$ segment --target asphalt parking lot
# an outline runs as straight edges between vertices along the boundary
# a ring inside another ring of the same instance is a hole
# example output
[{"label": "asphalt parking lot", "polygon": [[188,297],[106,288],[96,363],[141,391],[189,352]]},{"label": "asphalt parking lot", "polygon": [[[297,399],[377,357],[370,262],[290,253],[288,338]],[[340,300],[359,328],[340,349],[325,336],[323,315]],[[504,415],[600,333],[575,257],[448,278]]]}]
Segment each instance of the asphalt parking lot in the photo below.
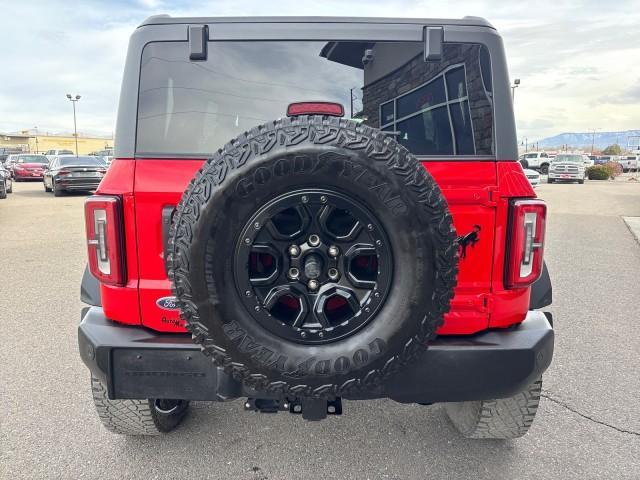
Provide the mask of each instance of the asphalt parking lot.
[{"label": "asphalt parking lot", "polygon": [[552,366],[544,378],[544,398],[531,432],[517,441],[470,441],[458,436],[439,406],[427,407],[397,404],[391,401],[345,402],[345,415],[317,423],[306,423],[299,417],[286,414],[269,415],[244,412],[240,401],[223,404],[196,404],[183,426],[173,433],[158,438],[129,438],[112,435],[99,424],[90,398],[89,375],[77,353],[76,330],[80,313],[79,286],[85,260],[82,194],[55,198],[44,191],[41,183],[14,183],[14,193],[0,203],[0,463],[0,478],[122,479],[127,478],[313,479],[538,478],[640,478],[640,265],[640,248],[621,216],[640,216],[640,183],[622,181],[540,186],[537,193],[549,203],[546,256],[554,287],[553,310],[557,335],[556,352]]}]

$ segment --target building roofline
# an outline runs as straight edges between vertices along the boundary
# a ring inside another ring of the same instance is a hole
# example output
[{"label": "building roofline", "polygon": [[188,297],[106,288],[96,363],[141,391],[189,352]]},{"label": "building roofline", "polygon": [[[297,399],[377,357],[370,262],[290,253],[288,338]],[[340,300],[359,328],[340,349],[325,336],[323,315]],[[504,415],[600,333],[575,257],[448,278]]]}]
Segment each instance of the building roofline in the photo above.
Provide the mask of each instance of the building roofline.
[{"label": "building roofline", "polygon": [[173,24],[203,24],[226,23],[360,23],[383,24],[406,24],[467,26],[496,28],[484,18],[472,16],[466,16],[460,19],[424,18],[400,18],[378,17],[332,17],[310,16],[277,16],[249,17],[172,17],[168,15],[153,15],[144,20],[139,26]]}]

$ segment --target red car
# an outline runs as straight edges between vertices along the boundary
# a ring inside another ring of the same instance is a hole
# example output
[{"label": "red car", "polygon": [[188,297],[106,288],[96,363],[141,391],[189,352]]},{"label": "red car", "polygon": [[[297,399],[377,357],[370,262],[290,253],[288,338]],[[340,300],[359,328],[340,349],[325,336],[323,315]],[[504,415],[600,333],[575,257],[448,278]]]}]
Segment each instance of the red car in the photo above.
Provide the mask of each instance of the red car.
[{"label": "red car", "polygon": [[29,180],[43,180],[44,172],[49,163],[47,157],[43,155],[31,154],[15,154],[8,157],[7,161],[13,177],[16,181]]},{"label": "red car", "polygon": [[84,204],[89,267],[80,288],[85,307],[78,333],[80,356],[91,372],[91,393],[100,419],[110,431],[127,434],[160,434],[178,426],[192,401],[221,401],[242,398],[246,411],[289,412],[311,421],[342,413],[342,400],[390,399],[419,408],[440,402],[461,434],[475,438],[515,438],[527,433],[539,405],[542,377],[553,357],[554,336],[550,313],[539,310],[551,303],[551,285],[543,263],[546,211],[520,166],[508,71],[501,38],[491,24],[474,16],[458,20],[358,18],[176,18],[151,16],[131,36],[124,74],[116,129],[115,158],[97,190]]}]

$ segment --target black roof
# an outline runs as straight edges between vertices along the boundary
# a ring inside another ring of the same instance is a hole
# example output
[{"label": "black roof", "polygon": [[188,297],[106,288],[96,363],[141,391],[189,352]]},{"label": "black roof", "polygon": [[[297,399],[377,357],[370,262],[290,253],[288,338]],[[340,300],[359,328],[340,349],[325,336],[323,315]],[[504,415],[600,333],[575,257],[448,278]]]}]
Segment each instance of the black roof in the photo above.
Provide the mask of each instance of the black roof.
[{"label": "black roof", "polygon": [[319,17],[311,16],[251,17],[172,17],[168,15],[157,15],[146,18],[139,26],[169,24],[200,24],[223,23],[361,23],[384,24],[412,24],[435,25],[477,26],[494,28],[488,21],[480,17],[468,16],[458,19],[422,18],[395,18],[373,17]]}]

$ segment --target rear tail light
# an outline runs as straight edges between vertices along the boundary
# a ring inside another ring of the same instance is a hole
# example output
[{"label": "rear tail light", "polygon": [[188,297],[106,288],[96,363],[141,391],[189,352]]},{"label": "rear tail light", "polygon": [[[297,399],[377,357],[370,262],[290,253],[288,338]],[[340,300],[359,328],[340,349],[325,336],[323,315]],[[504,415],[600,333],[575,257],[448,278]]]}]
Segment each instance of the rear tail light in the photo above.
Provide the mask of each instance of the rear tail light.
[{"label": "rear tail light", "polygon": [[58,176],[63,176],[68,175],[72,173],[70,170],[64,169],[62,169],[58,171]]},{"label": "rear tail light", "polygon": [[508,238],[507,260],[505,274],[505,287],[511,289],[529,286],[539,278],[542,272],[545,229],[546,219],[546,204],[540,200],[514,200],[510,206],[510,214]]},{"label": "rear tail light", "polygon": [[289,104],[287,108],[287,116],[308,115],[325,115],[343,117],[344,115],[344,109],[342,105],[338,103],[328,102],[299,102]]},{"label": "rear tail light", "polygon": [[102,196],[96,195],[88,198],[85,202],[85,218],[89,265],[91,273],[101,282],[112,285],[124,285],[126,278],[124,258],[122,212],[120,198],[115,196]]}]

